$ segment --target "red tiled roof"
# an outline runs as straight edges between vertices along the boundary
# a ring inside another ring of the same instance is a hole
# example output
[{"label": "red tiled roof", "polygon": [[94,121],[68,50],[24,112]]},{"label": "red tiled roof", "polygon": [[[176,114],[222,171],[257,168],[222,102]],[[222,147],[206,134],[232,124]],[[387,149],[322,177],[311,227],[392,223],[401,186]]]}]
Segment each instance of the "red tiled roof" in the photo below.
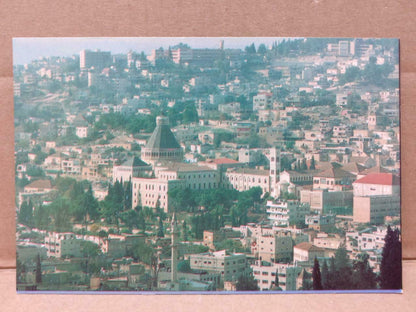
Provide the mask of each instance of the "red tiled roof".
[{"label": "red tiled roof", "polygon": [[366,175],[372,173],[391,173],[391,171],[386,168],[380,166],[376,166],[365,170],[360,173]]},{"label": "red tiled roof", "polygon": [[336,178],[352,177],[356,176],[355,175],[340,168],[330,168],[314,175],[314,177]]},{"label": "red tiled roof", "polygon": [[296,247],[298,249],[300,249],[308,251],[323,251],[325,250],[312,244],[308,242],[303,242],[293,246]]},{"label": "red tiled roof", "polygon": [[344,170],[349,172],[358,173],[364,171],[366,169],[365,167],[361,165],[356,162],[351,162],[346,164],[341,168]]},{"label": "red tiled roof", "polygon": [[374,173],[366,175],[366,176],[355,181],[354,183],[370,184],[385,185],[400,185],[400,178],[397,176],[390,173]]},{"label": "red tiled roof", "polygon": [[50,189],[52,188],[51,181],[49,180],[37,180],[25,186],[25,189],[28,188],[48,189]]},{"label": "red tiled roof", "polygon": [[265,95],[269,97],[270,97],[274,94],[273,93],[265,91],[262,91],[257,94],[259,95]]},{"label": "red tiled roof", "polygon": [[206,162],[217,164],[231,164],[240,163],[237,161],[232,159],[226,158],[219,158],[217,159],[209,160]]}]

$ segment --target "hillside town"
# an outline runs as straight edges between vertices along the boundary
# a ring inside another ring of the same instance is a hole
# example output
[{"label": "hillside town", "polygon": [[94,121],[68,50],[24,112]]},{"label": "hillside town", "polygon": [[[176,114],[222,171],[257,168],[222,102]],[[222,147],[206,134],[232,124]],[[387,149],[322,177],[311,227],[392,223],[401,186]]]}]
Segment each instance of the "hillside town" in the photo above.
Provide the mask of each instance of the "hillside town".
[{"label": "hillside town", "polygon": [[241,48],[227,48],[227,40],[219,39],[217,48],[194,48],[184,43],[158,48],[147,54],[139,49],[123,54],[85,49],[70,57],[46,56],[24,65],[14,65],[17,279],[17,290],[25,291],[279,291],[401,289],[399,78],[398,41],[393,39],[309,38],[277,39],[271,46],[242,42]]}]

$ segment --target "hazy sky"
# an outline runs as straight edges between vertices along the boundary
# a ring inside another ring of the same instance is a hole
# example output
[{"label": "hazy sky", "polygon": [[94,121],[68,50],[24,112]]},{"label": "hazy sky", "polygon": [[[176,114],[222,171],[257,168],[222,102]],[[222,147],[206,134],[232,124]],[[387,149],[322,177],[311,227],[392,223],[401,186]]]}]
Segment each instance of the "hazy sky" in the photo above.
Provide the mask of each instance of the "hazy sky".
[{"label": "hazy sky", "polygon": [[267,47],[275,41],[279,41],[284,38],[268,37],[186,37],[144,37],[136,38],[132,37],[106,38],[101,37],[91,38],[86,37],[84,38],[13,38],[13,64],[25,64],[41,57],[56,56],[71,56],[78,53],[84,49],[110,51],[114,54],[117,53],[126,53],[130,50],[139,52],[143,51],[147,54],[153,49],[161,47],[167,48],[181,42],[186,43],[193,48],[218,48],[220,40],[224,40],[224,48],[243,48],[253,42],[257,48],[260,43],[264,43]]}]

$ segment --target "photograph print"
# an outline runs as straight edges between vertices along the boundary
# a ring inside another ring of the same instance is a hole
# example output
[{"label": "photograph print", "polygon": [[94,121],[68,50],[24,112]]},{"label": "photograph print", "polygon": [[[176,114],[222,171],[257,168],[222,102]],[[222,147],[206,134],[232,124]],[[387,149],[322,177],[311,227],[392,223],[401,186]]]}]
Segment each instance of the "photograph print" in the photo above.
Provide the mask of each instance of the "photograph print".
[{"label": "photograph print", "polygon": [[16,264],[16,287],[19,292],[29,292],[224,293],[259,293],[351,291],[400,292],[402,285],[400,197],[400,174],[399,43],[398,39],[362,38],[180,37],[117,38],[17,38],[13,40],[15,156]]}]

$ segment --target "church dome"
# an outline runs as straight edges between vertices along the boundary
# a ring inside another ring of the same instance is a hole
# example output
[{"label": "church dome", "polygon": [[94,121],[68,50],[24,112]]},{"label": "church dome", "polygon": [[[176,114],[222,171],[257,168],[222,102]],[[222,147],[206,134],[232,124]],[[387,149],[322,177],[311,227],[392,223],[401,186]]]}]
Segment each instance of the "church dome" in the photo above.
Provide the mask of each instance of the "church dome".
[{"label": "church dome", "polygon": [[168,117],[158,116],[156,119],[156,127],[154,131],[146,145],[142,150],[141,158],[145,161],[172,160],[170,161],[181,161],[183,157],[183,153],[182,149],[171,130],[169,125],[169,121]]}]

